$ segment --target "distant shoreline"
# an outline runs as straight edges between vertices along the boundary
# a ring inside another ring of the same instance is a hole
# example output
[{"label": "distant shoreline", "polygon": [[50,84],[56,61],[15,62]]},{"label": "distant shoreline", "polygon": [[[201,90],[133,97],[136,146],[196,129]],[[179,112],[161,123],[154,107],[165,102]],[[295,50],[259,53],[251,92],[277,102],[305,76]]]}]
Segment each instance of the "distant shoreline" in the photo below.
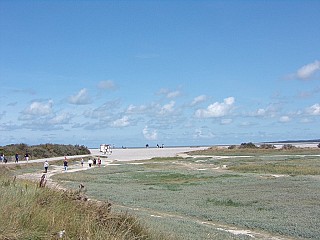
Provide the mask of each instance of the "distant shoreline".
[{"label": "distant shoreline", "polygon": [[[271,144],[279,148],[286,144],[290,144],[296,147],[305,147],[318,148],[318,144],[320,143],[320,138],[319,140],[315,140],[295,141],[284,141],[264,142],[252,142],[257,146],[259,146],[263,144]],[[215,147],[219,147],[226,148],[230,146],[239,146],[242,144],[240,143],[238,144],[222,144],[202,145],[194,145],[168,146],[164,146],[163,148],[171,149],[176,148],[189,148],[193,149],[206,147],[205,148]],[[131,147],[115,147],[111,149],[142,149],[147,148],[152,149],[156,149],[159,147],[155,146],[151,146],[147,147],[143,146],[135,146]],[[100,147],[88,147],[88,149],[97,149]]]}]

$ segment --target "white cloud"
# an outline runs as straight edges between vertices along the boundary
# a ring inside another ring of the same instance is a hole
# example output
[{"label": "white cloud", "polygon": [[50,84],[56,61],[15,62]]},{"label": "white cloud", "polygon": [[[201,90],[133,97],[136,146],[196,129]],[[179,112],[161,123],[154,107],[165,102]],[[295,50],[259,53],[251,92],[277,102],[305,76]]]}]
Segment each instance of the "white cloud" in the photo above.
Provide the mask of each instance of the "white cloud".
[{"label": "white cloud", "polygon": [[226,116],[232,109],[235,101],[234,97],[229,97],[224,99],[224,103],[223,101],[222,103],[216,102],[208,106],[207,109],[199,109],[195,112],[195,116],[199,118],[213,118]]},{"label": "white cloud", "polygon": [[309,79],[315,75],[316,73],[316,72],[320,71],[320,61],[317,60],[312,63],[310,63],[304,66],[297,70],[297,71],[294,75],[294,77],[297,77],[298,79],[305,80]]},{"label": "white cloud", "polygon": [[267,112],[265,109],[261,109],[261,108],[257,110],[256,115],[257,116],[265,116]]},{"label": "white cloud", "polygon": [[105,90],[106,89],[110,89],[108,90],[113,89],[117,88],[116,87],[115,83],[111,80],[107,80],[103,81],[100,81],[98,84],[98,88],[101,89]]},{"label": "white cloud", "polygon": [[160,115],[164,115],[170,113],[172,113],[174,110],[175,102],[173,101],[169,102],[171,103],[166,104],[162,107],[161,108],[160,112],[159,113]]},{"label": "white cloud", "polygon": [[256,112],[250,113],[249,112],[249,116],[256,117],[275,117],[277,115],[278,109],[275,105],[270,105],[265,108],[260,108],[255,111]]},{"label": "white cloud", "polygon": [[193,138],[197,139],[200,138],[205,139],[209,139],[215,137],[215,136],[211,131],[207,130],[208,131],[204,131],[201,129],[196,129],[194,135],[193,133]]},{"label": "white cloud", "polygon": [[320,114],[320,104],[316,103],[318,104],[315,104],[311,106],[306,109],[307,114],[312,115],[319,116]]},{"label": "white cloud", "polygon": [[69,122],[71,117],[71,115],[67,113],[63,113],[61,114],[56,116],[50,120],[49,121],[50,124],[64,124]]},{"label": "white cloud", "polygon": [[114,121],[113,120],[112,126],[117,127],[125,127],[130,125],[129,118],[127,116],[123,116],[123,117]]},{"label": "white cloud", "polygon": [[[12,131],[20,128],[21,127],[17,125],[12,123],[13,122],[9,122],[7,123],[0,123],[0,131]],[[5,135],[1,135],[6,138],[7,136]]]},{"label": "white cloud", "polygon": [[291,118],[288,116],[281,116],[279,120],[279,122],[286,123],[291,121]]},{"label": "white cloud", "polygon": [[77,105],[85,105],[90,103],[91,101],[91,100],[88,93],[87,89],[83,88],[84,89],[81,89],[78,93],[74,95],[69,97],[69,103]]},{"label": "white cloud", "polygon": [[191,105],[193,106],[205,101],[207,98],[207,96],[205,95],[201,95],[196,97],[195,97],[192,102]]},{"label": "white cloud", "polygon": [[145,127],[142,132],[143,132],[143,134],[145,138],[145,139],[150,140],[157,140],[158,136],[157,132],[156,130],[150,131],[148,127],[149,126],[145,126]]},{"label": "white cloud", "polygon": [[177,97],[181,95],[181,92],[179,91],[171,91],[173,92],[168,92],[166,96],[168,98],[173,98]]},{"label": "white cloud", "polygon": [[48,100],[50,101],[43,103],[45,102],[40,102],[36,101],[31,103],[30,106],[25,109],[24,113],[30,115],[37,115],[41,116],[51,114],[52,112],[53,101],[52,100]]},{"label": "white cloud", "polygon": [[148,108],[144,105],[136,106],[132,104],[130,105],[129,105],[126,111],[126,113],[130,114],[137,113],[144,113],[147,109]]},{"label": "white cloud", "polygon": [[159,90],[158,93],[158,94],[163,95],[167,96],[166,97],[166,98],[171,99],[177,97],[181,95],[181,92],[179,90],[173,91],[168,90],[170,89],[163,88]]}]

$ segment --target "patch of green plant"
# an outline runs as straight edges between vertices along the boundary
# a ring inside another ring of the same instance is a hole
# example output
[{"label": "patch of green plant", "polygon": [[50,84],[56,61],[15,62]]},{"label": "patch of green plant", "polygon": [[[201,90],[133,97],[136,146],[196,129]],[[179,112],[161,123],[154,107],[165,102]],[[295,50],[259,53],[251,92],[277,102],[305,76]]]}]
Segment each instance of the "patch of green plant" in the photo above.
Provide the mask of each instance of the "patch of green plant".
[{"label": "patch of green plant", "polygon": [[318,175],[320,174],[320,170],[319,168],[315,168],[311,166],[288,165],[281,164],[267,163],[269,164],[256,164],[238,165],[230,166],[230,170],[242,172],[264,173],[284,174],[291,175]]},{"label": "patch of green plant", "polygon": [[198,150],[187,153],[190,155],[203,155],[224,156],[245,156],[249,155],[251,156],[272,155],[298,155],[296,154],[305,155],[316,155],[320,154],[320,149],[318,148],[297,148],[299,147],[282,149],[266,148],[240,148],[236,147],[228,149],[226,148],[216,147],[212,147],[205,150]]},{"label": "patch of green plant", "polygon": [[179,161],[184,159],[180,157],[156,157],[151,159],[148,161],[157,162],[165,162],[172,161],[170,162],[175,161]]},{"label": "patch of green plant", "polygon": [[218,206],[235,207],[243,207],[252,206],[252,205],[257,203],[259,201],[248,202],[250,203],[244,203],[237,201],[235,201],[231,199],[212,199],[208,198],[206,201],[206,204]]},{"label": "patch of green plant", "polygon": [[218,206],[227,206],[236,207],[245,206],[245,204],[238,202],[236,202],[231,199],[226,200],[212,199],[207,199],[206,202],[208,204],[210,204]]},{"label": "patch of green plant", "polygon": [[178,173],[162,172],[150,171],[149,172],[139,173],[133,173],[133,175],[132,175],[134,179],[145,184],[150,185],[157,183],[183,183],[191,179],[193,177],[192,176],[184,174]]},{"label": "patch of green plant", "polygon": [[162,184],[164,185],[160,185],[163,186],[166,190],[173,191],[181,191],[182,189],[180,184]]},{"label": "patch of green plant", "polygon": [[236,174],[222,174],[215,177],[216,178],[233,178],[242,177],[242,175]]},{"label": "patch of green plant", "polygon": [[138,182],[146,185],[169,184],[186,184],[190,185],[191,184],[195,184],[203,182],[207,182],[221,177],[222,178],[237,177],[240,175],[232,174],[223,174],[216,176],[212,176],[200,174],[184,173],[171,172],[161,171],[148,171],[150,172],[145,172],[133,173],[132,176],[134,180],[138,181]]}]

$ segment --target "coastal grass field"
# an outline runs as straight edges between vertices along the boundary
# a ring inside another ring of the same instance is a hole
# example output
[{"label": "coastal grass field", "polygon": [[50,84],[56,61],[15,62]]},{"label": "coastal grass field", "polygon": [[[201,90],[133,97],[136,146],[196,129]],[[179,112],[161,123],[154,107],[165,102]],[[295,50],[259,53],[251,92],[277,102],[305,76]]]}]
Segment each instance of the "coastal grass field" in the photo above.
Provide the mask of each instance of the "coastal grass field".
[{"label": "coastal grass field", "polygon": [[[16,170],[3,165],[0,168],[0,187],[1,191],[0,198],[0,239],[7,240],[21,240],[60,239],[111,239],[115,240],[126,239],[151,239],[163,240],[168,238],[148,231],[146,227],[140,224],[137,218],[127,214],[110,213],[108,203],[93,201],[82,201],[78,198],[82,195],[77,191],[59,191],[49,188],[42,188],[36,183],[19,179],[10,174]],[[34,167],[30,164],[28,168]]]},{"label": "coastal grass field", "polygon": [[194,152],[189,157],[159,158],[154,158],[150,160],[113,162],[105,167],[97,167],[84,171],[56,175],[52,177],[66,187],[77,188],[80,182],[86,186],[86,194],[91,198],[111,201],[113,210],[129,212],[137,216],[147,226],[175,239],[249,239],[253,236],[260,239],[320,239],[320,149],[295,149],[291,151],[243,149],[228,150],[224,149],[209,149],[205,151]]}]

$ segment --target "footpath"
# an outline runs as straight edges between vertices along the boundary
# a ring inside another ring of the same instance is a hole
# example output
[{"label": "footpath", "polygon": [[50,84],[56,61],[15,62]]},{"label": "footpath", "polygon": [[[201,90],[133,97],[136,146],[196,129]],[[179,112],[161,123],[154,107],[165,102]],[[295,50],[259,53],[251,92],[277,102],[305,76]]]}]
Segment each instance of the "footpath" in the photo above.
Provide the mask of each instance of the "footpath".
[{"label": "footpath", "polygon": [[[47,160],[49,162],[55,161],[64,160],[65,157],[63,156],[59,156],[61,157],[44,158],[38,159],[31,159],[27,162],[26,160],[22,160],[17,163],[13,162],[15,161],[10,161],[4,164],[10,165],[21,164],[34,163],[45,162]],[[70,156],[66,156],[68,160],[79,158],[83,158],[92,156],[92,154],[88,154],[86,155],[80,155]]]}]

